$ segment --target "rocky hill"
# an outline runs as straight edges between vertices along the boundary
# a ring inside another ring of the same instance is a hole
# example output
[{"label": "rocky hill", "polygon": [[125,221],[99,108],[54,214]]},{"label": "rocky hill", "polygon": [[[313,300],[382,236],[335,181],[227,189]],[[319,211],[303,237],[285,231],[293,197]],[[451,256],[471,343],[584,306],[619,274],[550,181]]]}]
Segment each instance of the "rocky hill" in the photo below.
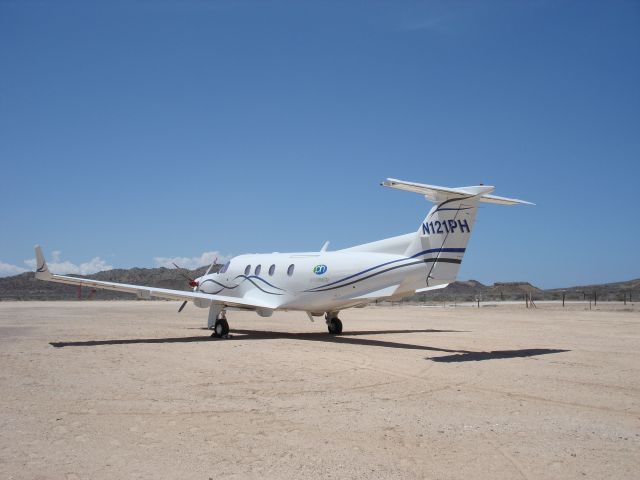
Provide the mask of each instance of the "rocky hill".
[{"label": "rocky hill", "polygon": [[567,297],[576,298],[582,298],[595,292],[598,294],[598,298],[604,298],[618,299],[621,295],[625,294],[629,295],[634,293],[639,296],[635,297],[640,299],[640,278],[633,280],[596,285],[577,286],[563,289],[551,289],[544,292],[547,296],[561,297],[563,292]]},{"label": "rocky hill", "polygon": [[524,294],[533,294],[539,298],[543,291],[527,282],[499,282],[492,285],[485,285],[478,281],[474,280],[456,281],[452,283],[447,287],[441,290],[437,290],[416,295],[411,299],[418,301],[474,301],[477,299],[486,300],[490,299],[501,300],[514,300],[524,298]]},{"label": "rocky hill", "polygon": [[570,287],[562,289],[554,289],[542,290],[527,282],[498,282],[490,286],[485,285],[475,280],[454,282],[444,289],[416,295],[410,300],[439,302],[444,301],[474,301],[479,298],[484,301],[515,300],[523,300],[528,293],[536,300],[561,300],[564,292],[565,300],[584,300],[597,295],[598,300],[623,300],[625,294],[627,299],[631,298],[640,299],[640,279],[628,281],[594,285]]}]

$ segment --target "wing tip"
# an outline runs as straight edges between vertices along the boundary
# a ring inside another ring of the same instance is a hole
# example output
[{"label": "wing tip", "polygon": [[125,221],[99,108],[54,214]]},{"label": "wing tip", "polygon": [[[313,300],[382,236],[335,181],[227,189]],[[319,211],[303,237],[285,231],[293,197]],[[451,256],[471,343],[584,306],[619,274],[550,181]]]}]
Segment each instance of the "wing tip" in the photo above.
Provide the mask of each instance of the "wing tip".
[{"label": "wing tip", "polygon": [[47,264],[40,245],[36,244],[34,246],[36,261],[36,268],[35,275],[37,279],[47,280],[51,278],[52,275],[48,268]]}]

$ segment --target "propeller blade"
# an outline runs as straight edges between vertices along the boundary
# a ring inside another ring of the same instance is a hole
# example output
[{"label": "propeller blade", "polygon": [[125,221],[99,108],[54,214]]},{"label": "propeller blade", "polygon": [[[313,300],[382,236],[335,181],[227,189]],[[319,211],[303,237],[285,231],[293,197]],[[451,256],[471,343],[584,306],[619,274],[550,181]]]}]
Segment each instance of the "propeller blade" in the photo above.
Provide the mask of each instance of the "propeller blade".
[{"label": "propeller blade", "polygon": [[209,267],[204,275],[204,276],[208,275],[211,270],[216,263],[217,263],[217,257],[218,259],[217,255]]},{"label": "propeller blade", "polygon": [[180,307],[179,306],[178,313],[179,313],[183,310],[187,303],[187,301],[184,301]]},{"label": "propeller blade", "polygon": [[184,273],[183,269],[174,262],[172,262],[174,266],[178,269],[178,273],[184,278],[188,281],[189,285],[194,288],[198,286],[199,285],[197,281],[185,273]]},{"label": "propeller blade", "polygon": [[184,269],[176,264],[175,262],[172,262],[178,271],[178,272],[182,277],[186,279],[190,282],[192,282],[195,280],[189,276],[185,273],[184,274]]}]

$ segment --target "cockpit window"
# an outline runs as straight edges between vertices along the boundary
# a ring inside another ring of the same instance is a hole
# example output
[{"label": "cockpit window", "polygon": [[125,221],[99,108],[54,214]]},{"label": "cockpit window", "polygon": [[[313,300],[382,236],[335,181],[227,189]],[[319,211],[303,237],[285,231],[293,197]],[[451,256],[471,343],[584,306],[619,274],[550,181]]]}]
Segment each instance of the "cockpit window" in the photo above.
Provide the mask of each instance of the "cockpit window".
[{"label": "cockpit window", "polygon": [[229,268],[230,262],[231,261],[228,261],[222,266],[218,273],[222,273],[220,274],[226,273],[227,269]]},{"label": "cockpit window", "polygon": [[244,271],[244,275],[249,275],[251,269],[251,265],[247,265]]}]

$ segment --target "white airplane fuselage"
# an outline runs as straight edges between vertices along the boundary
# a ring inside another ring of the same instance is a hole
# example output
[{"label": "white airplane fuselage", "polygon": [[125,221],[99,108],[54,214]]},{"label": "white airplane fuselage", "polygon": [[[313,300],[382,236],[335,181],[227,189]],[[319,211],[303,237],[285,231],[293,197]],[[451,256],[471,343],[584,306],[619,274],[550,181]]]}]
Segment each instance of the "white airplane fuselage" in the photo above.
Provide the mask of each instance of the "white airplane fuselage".
[{"label": "white airplane fuselage", "polygon": [[402,285],[405,292],[413,293],[417,289],[426,287],[427,265],[423,260],[395,254],[336,251],[324,252],[253,254],[240,255],[231,259],[223,273],[214,273],[196,279],[198,285],[197,290],[205,293],[226,295],[240,298],[257,300],[274,305],[274,309],[315,312],[319,315],[329,311],[335,311],[367,302],[366,295],[393,286]]}]

